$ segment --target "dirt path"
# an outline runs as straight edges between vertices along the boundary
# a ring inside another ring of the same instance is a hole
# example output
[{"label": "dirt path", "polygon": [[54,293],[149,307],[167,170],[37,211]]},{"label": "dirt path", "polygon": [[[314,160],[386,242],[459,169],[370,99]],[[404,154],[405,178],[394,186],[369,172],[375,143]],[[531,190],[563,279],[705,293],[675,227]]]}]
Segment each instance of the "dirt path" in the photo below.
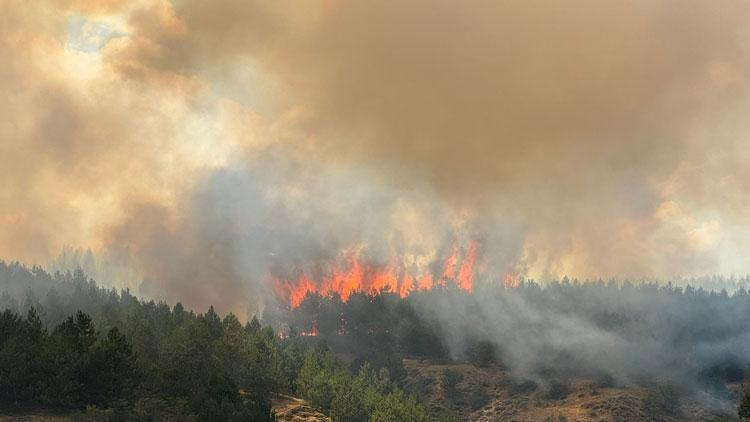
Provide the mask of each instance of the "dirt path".
[{"label": "dirt path", "polygon": [[302,399],[280,394],[278,397],[272,400],[272,408],[276,413],[278,421],[310,422],[315,421],[322,421],[331,422],[330,418],[312,408]]}]

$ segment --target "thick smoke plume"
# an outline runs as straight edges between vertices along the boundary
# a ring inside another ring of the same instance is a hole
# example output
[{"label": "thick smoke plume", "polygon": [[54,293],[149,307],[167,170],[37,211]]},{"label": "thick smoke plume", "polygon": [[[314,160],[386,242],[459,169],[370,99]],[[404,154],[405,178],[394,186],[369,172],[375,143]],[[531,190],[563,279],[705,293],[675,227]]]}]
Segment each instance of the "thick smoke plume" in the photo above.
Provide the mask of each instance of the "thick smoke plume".
[{"label": "thick smoke plume", "polygon": [[0,256],[49,263],[65,245],[87,249],[142,279],[143,294],[181,300],[192,306],[214,305],[247,316],[275,297],[268,275],[293,279],[303,274],[317,280],[355,249],[372,266],[399,262],[414,273],[434,271],[456,245],[465,250],[472,241],[479,245],[476,282],[496,282],[509,273],[544,279],[568,274],[579,277],[664,278],[749,271],[744,257],[750,249],[747,215],[747,99],[749,55],[748,5],[734,1],[531,2],[527,1],[451,3],[416,0],[365,3],[336,1],[279,2],[178,0],[29,2],[10,0],[0,19],[0,114]]}]

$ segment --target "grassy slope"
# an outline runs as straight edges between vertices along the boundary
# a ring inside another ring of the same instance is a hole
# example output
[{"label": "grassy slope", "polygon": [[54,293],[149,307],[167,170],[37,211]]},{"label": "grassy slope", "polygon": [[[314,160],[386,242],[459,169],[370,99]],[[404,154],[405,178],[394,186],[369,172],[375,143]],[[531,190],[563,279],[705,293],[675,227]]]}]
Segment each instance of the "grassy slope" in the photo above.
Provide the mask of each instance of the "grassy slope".
[{"label": "grassy slope", "polygon": [[[597,386],[592,380],[573,380],[569,385],[569,391],[558,398],[551,397],[541,388],[519,386],[507,371],[497,366],[479,368],[466,364],[440,363],[405,359],[408,389],[417,393],[435,418],[442,416],[447,420],[498,421],[618,421],[728,421],[736,419],[730,415],[717,415],[696,399],[665,400],[657,391],[641,387],[621,388]],[[447,398],[443,384],[443,374],[449,369],[460,372],[463,376],[456,386],[457,396],[452,400]]]}]

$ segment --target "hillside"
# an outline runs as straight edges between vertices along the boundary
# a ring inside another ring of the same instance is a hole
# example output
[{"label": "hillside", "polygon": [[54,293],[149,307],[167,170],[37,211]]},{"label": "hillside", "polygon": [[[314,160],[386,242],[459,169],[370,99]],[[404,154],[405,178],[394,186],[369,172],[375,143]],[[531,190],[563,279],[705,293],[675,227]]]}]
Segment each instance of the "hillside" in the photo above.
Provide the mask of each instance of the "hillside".
[{"label": "hillside", "polygon": [[[538,386],[531,382],[519,382],[505,369],[495,365],[481,368],[472,365],[408,359],[403,362],[407,372],[407,389],[416,393],[427,407],[433,417],[448,420],[497,421],[687,421],[735,420],[733,406],[726,403],[723,409],[709,407],[708,402],[671,393],[668,389],[656,387],[620,387],[604,385],[602,381],[579,379],[566,382],[552,382],[547,386]],[[454,373],[455,386],[450,394],[446,373]],[[736,398],[737,385],[730,385],[730,397]]]},{"label": "hillside", "polygon": [[[419,420],[635,420],[733,420],[740,391],[737,385],[747,377],[747,352],[741,346],[747,332],[745,321],[750,297],[743,289],[732,295],[671,287],[563,283],[542,288],[530,282],[513,290],[488,290],[472,294],[448,287],[403,297],[386,292],[353,293],[348,301],[308,292],[299,306],[265,319],[241,322],[232,314],[220,316],[212,306],[204,313],[137,298],[129,292],[104,289],[80,272],[51,275],[40,269],[0,262],[0,368],[0,406],[28,420],[38,409],[51,412],[32,416],[52,417],[86,411],[86,416],[168,420],[221,420],[217,416],[241,419],[250,414],[270,418],[271,407],[284,421],[341,420]],[[448,314],[473,316],[470,310],[490,301],[507,312],[492,319],[446,318]],[[583,321],[587,329],[561,337],[554,328],[556,319]],[[522,305],[547,318],[515,320],[511,311]],[[443,315],[427,313],[426,304],[438,304]],[[533,382],[513,377],[525,367]],[[578,353],[598,346],[615,353]],[[670,351],[656,357],[649,352],[659,349]]]}]

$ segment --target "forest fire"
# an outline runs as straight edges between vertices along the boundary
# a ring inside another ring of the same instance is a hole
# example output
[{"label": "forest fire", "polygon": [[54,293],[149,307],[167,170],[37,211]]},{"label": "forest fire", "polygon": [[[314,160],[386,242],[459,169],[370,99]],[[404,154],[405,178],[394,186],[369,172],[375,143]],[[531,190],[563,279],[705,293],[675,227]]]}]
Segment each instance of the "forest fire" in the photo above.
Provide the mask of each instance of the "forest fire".
[{"label": "forest fire", "polygon": [[517,272],[513,271],[508,271],[505,275],[503,281],[505,288],[515,288],[520,287],[521,279]]},{"label": "forest fire", "polygon": [[333,265],[329,276],[317,281],[304,274],[293,281],[272,276],[274,290],[278,296],[288,301],[292,307],[297,307],[308,292],[326,295],[336,293],[346,302],[353,292],[387,291],[405,297],[415,290],[429,290],[437,286],[445,285],[450,281],[454,282],[458,288],[470,293],[473,291],[474,268],[477,257],[477,243],[471,242],[464,252],[457,246],[452,247],[450,254],[442,261],[442,272],[437,277],[429,272],[416,275],[411,275],[401,263],[383,266],[377,266],[364,263],[358,254],[351,254],[345,266]]}]

